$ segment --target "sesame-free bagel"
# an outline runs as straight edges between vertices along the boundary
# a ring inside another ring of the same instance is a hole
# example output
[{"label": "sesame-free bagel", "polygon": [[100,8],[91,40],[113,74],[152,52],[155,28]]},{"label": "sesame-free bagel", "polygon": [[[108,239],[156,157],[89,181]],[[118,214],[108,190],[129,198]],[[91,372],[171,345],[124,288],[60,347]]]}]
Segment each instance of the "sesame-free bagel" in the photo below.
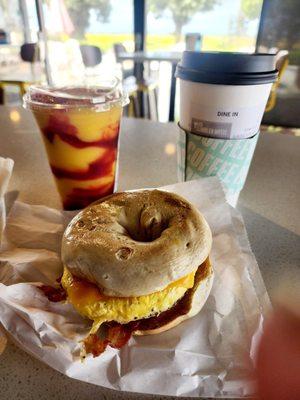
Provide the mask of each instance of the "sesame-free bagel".
[{"label": "sesame-free bagel", "polygon": [[183,198],[175,194],[158,190],[144,190],[142,191],[117,193],[96,202],[77,214],[69,224],[63,236],[62,245],[62,258],[63,262],[70,272],[74,275],[96,284],[106,295],[126,297],[146,295],[163,289],[171,283],[196,270],[206,259],[211,249],[212,237],[210,229],[205,219],[193,205]]}]

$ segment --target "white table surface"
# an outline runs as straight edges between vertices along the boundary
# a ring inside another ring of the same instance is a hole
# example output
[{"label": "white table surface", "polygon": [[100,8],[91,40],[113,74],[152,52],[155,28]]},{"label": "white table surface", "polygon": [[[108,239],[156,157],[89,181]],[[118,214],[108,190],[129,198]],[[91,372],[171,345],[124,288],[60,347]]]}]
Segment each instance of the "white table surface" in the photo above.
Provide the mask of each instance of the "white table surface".
[{"label": "white table surface", "polygon": [[[300,281],[299,261],[300,257],[300,138],[278,133],[263,133],[260,137],[245,187],[240,197],[238,206],[244,217],[249,239],[270,296],[283,280],[287,280],[290,286],[296,288]],[[2,107],[0,109],[0,155],[15,159],[15,167],[9,190],[19,192],[19,200],[34,204],[43,204],[53,207],[60,207],[60,203],[47,161],[45,152],[36,126],[30,113],[20,108]],[[177,129],[175,124],[161,124],[143,120],[123,119],[120,142],[119,190],[160,186],[176,182],[176,157],[175,146],[177,138]],[[66,377],[28,355],[10,343],[0,358],[0,399],[49,400],[140,399],[141,395],[121,393],[76,381]],[[169,399],[169,397],[146,395],[144,399]]]}]

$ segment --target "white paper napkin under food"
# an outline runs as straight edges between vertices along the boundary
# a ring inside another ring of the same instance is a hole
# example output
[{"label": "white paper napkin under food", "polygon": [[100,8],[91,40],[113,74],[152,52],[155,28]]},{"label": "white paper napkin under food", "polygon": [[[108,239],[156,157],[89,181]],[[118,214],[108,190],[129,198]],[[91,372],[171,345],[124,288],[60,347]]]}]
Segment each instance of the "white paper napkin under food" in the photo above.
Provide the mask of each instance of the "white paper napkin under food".
[{"label": "white paper napkin under food", "polygon": [[82,363],[79,358],[80,345],[78,341],[88,334],[90,322],[80,317],[70,304],[62,303],[51,303],[37,287],[40,283],[53,285],[63,270],[60,260],[60,243],[63,231],[73,213],[56,210],[43,206],[33,206],[16,201],[9,213],[2,240],[2,250],[0,259],[0,322],[19,346],[37,358],[66,375],[87,382],[119,390],[168,395],[214,397],[240,397],[254,394],[253,365],[256,343],[261,333],[263,320],[269,308],[269,300],[256,262],[249,245],[241,216],[226,204],[220,184],[216,178],[207,178],[169,186],[162,188],[182,195],[195,204],[208,220],[213,233],[213,243],[211,259],[215,272],[215,278],[212,291],[205,306],[198,315],[175,328],[162,334],[131,338],[129,344],[120,350],[109,348],[98,358],[89,357]]}]

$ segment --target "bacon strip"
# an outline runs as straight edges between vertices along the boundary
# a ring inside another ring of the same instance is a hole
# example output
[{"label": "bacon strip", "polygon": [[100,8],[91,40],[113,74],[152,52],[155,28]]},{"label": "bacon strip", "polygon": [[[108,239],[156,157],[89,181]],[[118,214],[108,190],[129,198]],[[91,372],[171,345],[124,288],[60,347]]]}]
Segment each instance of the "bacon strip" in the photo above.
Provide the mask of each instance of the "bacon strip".
[{"label": "bacon strip", "polygon": [[57,288],[51,286],[45,285],[43,285],[38,288],[44,293],[44,294],[48,299],[50,301],[55,302],[59,302],[65,300],[66,300],[67,297],[66,292],[61,285]]},{"label": "bacon strip", "polygon": [[117,323],[116,323],[108,328],[108,332],[107,339],[111,347],[119,349],[125,345],[129,340],[130,339],[133,332],[136,328],[138,324],[133,325],[133,324],[122,325]]},{"label": "bacon strip", "polygon": [[128,342],[132,335],[133,331],[137,329],[138,323],[132,324],[122,325],[114,322],[106,325],[107,329],[106,338],[102,339],[96,334],[90,334],[84,341],[85,350],[87,354],[92,354],[94,358],[98,356],[104,352],[108,345],[113,348],[119,349],[125,345]]},{"label": "bacon strip", "polygon": [[93,357],[97,357],[104,352],[108,344],[108,342],[109,341],[100,339],[97,334],[90,334],[84,341],[85,350],[87,354],[93,354]]}]

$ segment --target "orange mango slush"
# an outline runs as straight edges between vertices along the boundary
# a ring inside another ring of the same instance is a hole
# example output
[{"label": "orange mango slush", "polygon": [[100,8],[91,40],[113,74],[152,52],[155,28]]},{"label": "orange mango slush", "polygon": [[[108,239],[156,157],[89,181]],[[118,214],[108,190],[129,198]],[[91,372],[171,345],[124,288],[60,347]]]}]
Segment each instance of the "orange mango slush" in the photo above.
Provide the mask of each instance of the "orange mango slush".
[{"label": "orange mango slush", "polygon": [[[41,132],[52,172],[65,209],[70,210],[83,208],[95,200],[113,193],[115,181],[115,176],[118,147],[119,128],[122,111],[122,104],[116,102],[106,109],[100,111],[93,107],[81,107],[71,103],[74,100],[66,99],[67,106],[55,108],[50,106],[36,107],[31,108]],[[49,101],[49,98],[40,96],[39,100]]]}]

